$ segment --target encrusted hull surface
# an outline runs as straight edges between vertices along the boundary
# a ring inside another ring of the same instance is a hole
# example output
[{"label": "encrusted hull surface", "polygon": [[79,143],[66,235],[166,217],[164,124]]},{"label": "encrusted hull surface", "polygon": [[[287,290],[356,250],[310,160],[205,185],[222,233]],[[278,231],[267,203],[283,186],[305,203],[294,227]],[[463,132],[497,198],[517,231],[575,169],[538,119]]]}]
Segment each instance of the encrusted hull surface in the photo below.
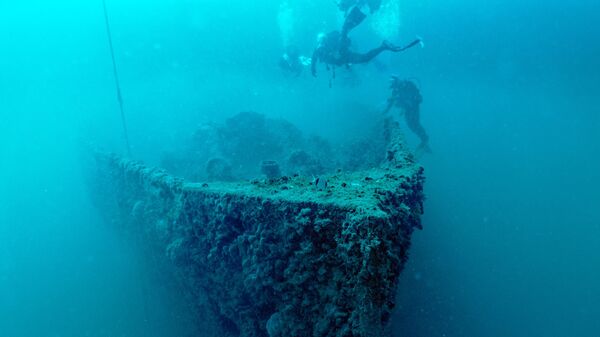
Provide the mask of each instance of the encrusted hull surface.
[{"label": "encrusted hull surface", "polygon": [[381,167],[366,171],[348,173],[338,172],[328,177],[328,188],[318,190],[308,179],[301,177],[284,177],[279,179],[233,183],[189,183],[158,169],[149,168],[140,163],[111,155],[97,154],[96,161],[97,167],[93,185],[96,199],[103,212],[114,224],[127,233],[142,233],[148,247],[175,267],[176,274],[197,308],[210,316],[198,318],[215,322],[214,336],[270,337],[283,336],[387,336],[386,328],[394,305],[398,277],[406,260],[412,231],[421,226],[423,171],[402,148],[400,142],[389,147],[386,161]]}]

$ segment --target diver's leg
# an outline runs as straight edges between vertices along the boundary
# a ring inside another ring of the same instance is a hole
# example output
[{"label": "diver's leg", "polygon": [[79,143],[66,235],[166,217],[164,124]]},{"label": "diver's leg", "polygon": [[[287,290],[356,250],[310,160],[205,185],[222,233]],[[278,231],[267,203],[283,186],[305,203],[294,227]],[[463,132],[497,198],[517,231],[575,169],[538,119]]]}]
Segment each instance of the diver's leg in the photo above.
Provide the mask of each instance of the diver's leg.
[{"label": "diver's leg", "polygon": [[418,110],[407,110],[405,114],[405,118],[408,128],[413,132],[420,138],[422,147],[428,147],[429,138],[424,128],[420,123],[419,112]]},{"label": "diver's leg", "polygon": [[348,53],[348,63],[358,64],[361,63],[367,63],[369,62],[376,57],[381,53],[389,49],[387,47],[382,45],[382,46],[373,49],[366,53],[361,54],[359,53]]}]

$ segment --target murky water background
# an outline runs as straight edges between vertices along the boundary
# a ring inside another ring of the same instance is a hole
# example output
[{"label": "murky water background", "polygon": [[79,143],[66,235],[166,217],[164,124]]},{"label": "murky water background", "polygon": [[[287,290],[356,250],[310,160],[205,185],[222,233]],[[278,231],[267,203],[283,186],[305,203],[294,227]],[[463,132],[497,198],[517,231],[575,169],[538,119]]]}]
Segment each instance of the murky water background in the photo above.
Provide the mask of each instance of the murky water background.
[{"label": "murky water background", "polygon": [[[400,24],[398,35],[391,36],[373,21],[352,32],[357,48],[368,49],[385,36],[396,42],[409,41],[417,34],[423,37],[427,47],[398,55],[381,55],[377,66],[355,66],[353,75],[341,74],[330,89],[326,76],[286,78],[276,65],[285,41],[292,41],[307,55],[311,53],[317,33],[336,28],[340,21],[334,5],[317,1],[288,1],[294,25],[285,26],[278,1],[170,1],[108,1],[134,156],[156,164],[162,152],[183,146],[197,125],[250,109],[290,120],[302,128],[334,140],[361,133],[387,95],[387,78],[391,73],[418,79],[424,98],[422,120],[430,135],[434,154],[423,159],[428,179],[424,231],[416,233],[410,261],[401,281],[394,327],[401,336],[594,336],[599,329],[600,285],[600,216],[597,211],[600,185],[600,119],[596,101],[600,76],[598,5],[590,0],[570,4],[553,1],[500,2],[442,1],[399,2],[397,14],[384,17]],[[90,143],[121,152],[121,134],[100,1],[89,2],[67,1],[29,1],[0,3],[0,275],[0,336],[186,336],[196,332],[185,304],[177,298],[172,281],[153,276],[123,240],[104,225],[89,200],[82,173],[81,142]]]}]

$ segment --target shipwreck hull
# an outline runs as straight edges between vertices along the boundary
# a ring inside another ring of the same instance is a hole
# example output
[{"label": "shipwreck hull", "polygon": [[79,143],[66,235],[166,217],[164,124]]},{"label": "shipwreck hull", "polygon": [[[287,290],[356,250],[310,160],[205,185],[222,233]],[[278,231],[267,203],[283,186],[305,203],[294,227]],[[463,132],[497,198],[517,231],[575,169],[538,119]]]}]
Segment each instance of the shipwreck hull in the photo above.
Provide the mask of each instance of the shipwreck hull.
[{"label": "shipwreck hull", "polygon": [[92,184],[96,202],[112,224],[124,232],[142,234],[147,247],[173,265],[178,278],[197,308],[211,317],[199,317],[200,321],[209,320],[217,323],[214,331],[206,335],[251,337],[298,336],[384,336],[394,304],[398,277],[406,260],[412,231],[419,227],[422,210],[422,170],[403,149],[401,143],[391,143],[385,163],[381,167],[366,171],[331,174],[328,188],[319,191],[304,177],[285,177],[274,180],[259,180],[235,183],[190,183],[170,175],[164,171],[146,167],[140,163],[105,154],[96,155],[96,168]]}]

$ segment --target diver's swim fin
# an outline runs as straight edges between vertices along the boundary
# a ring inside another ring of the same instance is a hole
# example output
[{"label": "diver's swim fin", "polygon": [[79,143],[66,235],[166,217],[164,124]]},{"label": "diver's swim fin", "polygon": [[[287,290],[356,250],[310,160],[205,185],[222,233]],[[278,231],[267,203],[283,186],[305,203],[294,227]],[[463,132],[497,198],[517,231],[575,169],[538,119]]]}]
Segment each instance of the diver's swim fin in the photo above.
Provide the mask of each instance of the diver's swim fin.
[{"label": "diver's swim fin", "polygon": [[407,45],[406,46],[393,48],[391,50],[394,52],[400,52],[411,48],[417,45],[419,45],[423,46],[423,42],[421,38],[418,38],[416,39]]},{"label": "diver's swim fin", "polygon": [[362,23],[366,17],[366,13],[365,15],[359,8],[355,6],[350,11],[346,16],[342,30],[342,34],[345,36],[346,35],[353,29]]},{"label": "diver's swim fin", "polygon": [[416,148],[415,152],[419,157],[423,155],[424,154],[431,154],[433,153],[428,143],[422,143]]},{"label": "diver's swim fin", "polygon": [[376,11],[380,8],[382,4],[382,0],[369,0],[368,3],[371,13],[377,12]]}]

